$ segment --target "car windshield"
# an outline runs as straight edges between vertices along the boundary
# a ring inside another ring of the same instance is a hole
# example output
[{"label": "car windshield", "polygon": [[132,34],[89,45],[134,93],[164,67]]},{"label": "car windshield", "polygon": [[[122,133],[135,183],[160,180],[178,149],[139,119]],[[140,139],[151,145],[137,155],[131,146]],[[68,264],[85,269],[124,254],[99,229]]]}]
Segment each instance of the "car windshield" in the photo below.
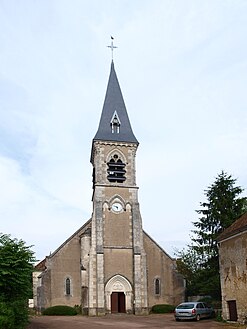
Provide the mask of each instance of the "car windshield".
[{"label": "car windshield", "polygon": [[177,309],[190,309],[194,308],[194,304],[181,304],[177,306]]}]

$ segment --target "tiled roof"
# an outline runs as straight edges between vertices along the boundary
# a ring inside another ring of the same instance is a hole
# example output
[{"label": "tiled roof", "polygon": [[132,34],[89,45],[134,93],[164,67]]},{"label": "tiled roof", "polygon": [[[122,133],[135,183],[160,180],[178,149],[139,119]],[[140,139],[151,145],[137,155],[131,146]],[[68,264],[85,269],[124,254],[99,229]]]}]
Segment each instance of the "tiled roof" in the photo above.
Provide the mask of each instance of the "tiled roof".
[{"label": "tiled roof", "polygon": [[217,241],[221,241],[227,238],[235,236],[237,234],[242,232],[247,231],[247,211],[246,213],[236,220],[232,225],[227,228],[221,233],[217,239]]},{"label": "tiled roof", "polygon": [[44,259],[41,261],[36,265],[35,266],[35,270],[42,271],[46,270],[45,269],[45,265],[46,259]]},{"label": "tiled roof", "polygon": [[[104,103],[99,125],[98,130],[93,140],[112,141],[123,142],[138,143],[138,142],[132,130],[120,87],[116,74],[114,67],[114,63],[112,61],[110,74],[107,89]],[[112,133],[112,129],[111,122],[115,112],[120,120],[120,128],[119,133]]]}]

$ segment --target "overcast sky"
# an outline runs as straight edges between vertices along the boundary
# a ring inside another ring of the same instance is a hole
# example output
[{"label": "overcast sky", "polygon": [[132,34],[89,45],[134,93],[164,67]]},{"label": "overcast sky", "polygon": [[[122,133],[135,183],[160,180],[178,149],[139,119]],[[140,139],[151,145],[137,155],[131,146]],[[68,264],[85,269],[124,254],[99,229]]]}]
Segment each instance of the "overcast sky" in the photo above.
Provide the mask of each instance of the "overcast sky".
[{"label": "overcast sky", "polygon": [[205,199],[204,190],[214,182],[216,176],[223,170],[232,175],[243,188],[247,189],[247,98],[247,1],[235,0],[87,0],[0,0],[0,231],[22,239],[29,245],[34,245],[37,259],[41,259],[53,251],[90,218],[92,211],[92,167],[90,163],[91,142],[97,130],[103,104],[111,65],[110,35],[115,37],[114,64],[134,133],[140,143],[137,154],[137,183],[139,187],[139,198],[144,230],[172,256],[174,248],[180,249],[190,241],[192,222],[199,218],[195,211]]}]

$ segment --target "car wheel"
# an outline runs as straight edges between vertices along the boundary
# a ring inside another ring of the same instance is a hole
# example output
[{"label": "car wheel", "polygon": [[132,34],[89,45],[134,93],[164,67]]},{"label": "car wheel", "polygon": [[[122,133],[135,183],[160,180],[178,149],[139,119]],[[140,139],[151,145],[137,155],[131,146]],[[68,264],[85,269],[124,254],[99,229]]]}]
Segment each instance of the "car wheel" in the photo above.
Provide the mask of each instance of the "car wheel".
[{"label": "car wheel", "polygon": [[180,321],[180,319],[179,318],[175,318],[176,321]]},{"label": "car wheel", "polygon": [[199,321],[200,319],[200,315],[198,313],[196,316],[196,321]]}]

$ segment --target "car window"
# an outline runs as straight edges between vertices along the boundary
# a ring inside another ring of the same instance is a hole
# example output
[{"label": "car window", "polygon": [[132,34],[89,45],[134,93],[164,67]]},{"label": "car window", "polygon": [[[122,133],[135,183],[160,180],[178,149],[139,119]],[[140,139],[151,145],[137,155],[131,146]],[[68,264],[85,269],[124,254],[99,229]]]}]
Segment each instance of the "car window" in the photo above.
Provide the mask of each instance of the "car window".
[{"label": "car window", "polygon": [[194,304],[181,304],[177,306],[177,309],[192,309],[194,306]]},{"label": "car window", "polygon": [[197,308],[204,308],[204,307],[203,303],[198,303],[196,307]]}]

